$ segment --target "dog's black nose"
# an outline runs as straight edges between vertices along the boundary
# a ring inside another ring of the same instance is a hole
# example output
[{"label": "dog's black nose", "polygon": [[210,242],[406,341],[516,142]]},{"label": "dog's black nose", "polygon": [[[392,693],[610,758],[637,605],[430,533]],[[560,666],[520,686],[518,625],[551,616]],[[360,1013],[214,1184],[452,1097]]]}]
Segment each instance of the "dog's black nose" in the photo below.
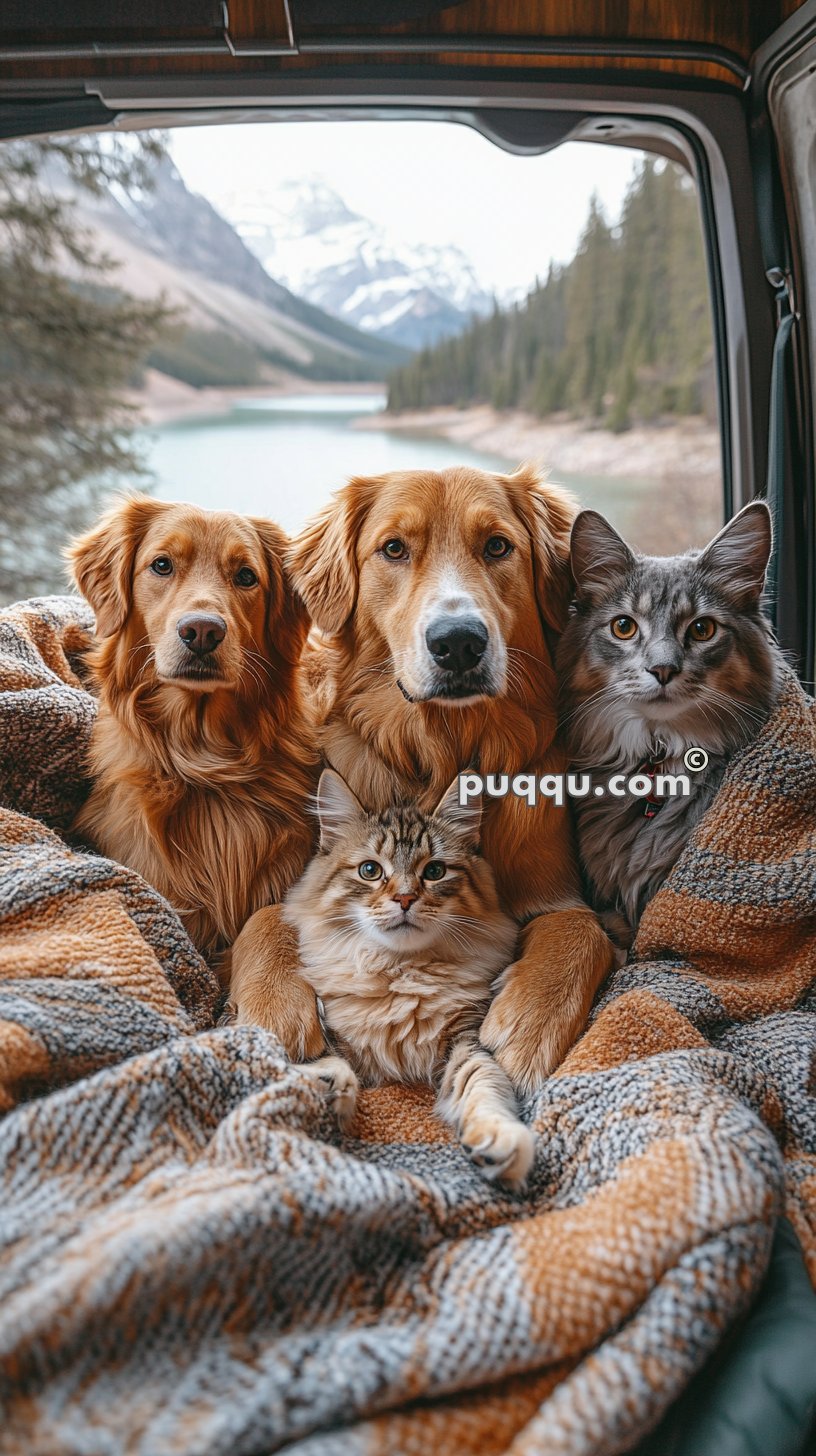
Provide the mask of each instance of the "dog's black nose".
[{"label": "dog's black nose", "polygon": [[667,685],[673,677],[677,675],[678,669],[673,664],[658,664],[647,668],[650,674],[654,676],[661,685]]},{"label": "dog's black nose", "polygon": [[455,673],[462,673],[477,666],[488,646],[488,632],[483,622],[476,618],[450,617],[437,618],[426,630],[426,644],[433,659],[441,669]]},{"label": "dog's black nose", "polygon": [[177,633],[186,647],[198,656],[203,656],[212,652],[224,639],[227,629],[224,619],[216,614],[193,614],[182,615],[177,624]]}]

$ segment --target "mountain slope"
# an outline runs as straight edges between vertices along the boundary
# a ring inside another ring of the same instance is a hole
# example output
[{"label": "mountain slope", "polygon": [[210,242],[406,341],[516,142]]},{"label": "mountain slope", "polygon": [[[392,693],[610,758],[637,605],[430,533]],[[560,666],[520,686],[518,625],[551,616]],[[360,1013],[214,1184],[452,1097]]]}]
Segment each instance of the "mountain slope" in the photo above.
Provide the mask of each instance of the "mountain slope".
[{"label": "mountain slope", "polygon": [[250,383],[274,376],[274,370],[285,370],[315,380],[368,380],[380,378],[407,355],[391,343],[371,337],[296,296],[267,273],[230,224],[204,198],[189,191],[169,157],[157,166],[153,190],[137,194],[111,193],[96,199],[76,199],[82,219],[102,249],[120,265],[114,280],[129,292],[145,298],[163,292],[180,317],[178,325],[153,361],[159,368],[195,383]]},{"label": "mountain slope", "polygon": [[487,313],[492,301],[465,255],[456,246],[409,245],[349,209],[337,193],[316,179],[285,183],[273,193],[233,194],[223,200],[223,209],[244,241],[268,271],[298,295],[357,328],[414,351],[463,331],[475,315]]}]

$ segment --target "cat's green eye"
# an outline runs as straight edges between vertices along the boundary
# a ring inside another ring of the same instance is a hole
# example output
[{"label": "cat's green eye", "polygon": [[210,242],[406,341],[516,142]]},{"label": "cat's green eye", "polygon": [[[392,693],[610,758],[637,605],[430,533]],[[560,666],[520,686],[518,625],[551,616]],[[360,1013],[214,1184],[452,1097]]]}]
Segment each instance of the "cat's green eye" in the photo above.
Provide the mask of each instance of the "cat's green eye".
[{"label": "cat's green eye", "polygon": [[438,860],[432,860],[427,863],[422,873],[422,879],[429,881],[441,881],[445,876],[447,872],[445,862]]},{"label": "cat's green eye", "polygon": [[702,642],[711,640],[715,634],[717,629],[717,624],[711,617],[702,617],[692,622],[689,633],[693,641]]},{"label": "cat's green eye", "polygon": [[368,882],[373,882],[383,878],[383,868],[377,861],[365,861],[358,866],[358,873],[361,879]]},{"label": "cat's green eye", "polygon": [[638,624],[634,619],[626,615],[621,615],[612,620],[610,624],[610,629],[614,637],[620,640],[630,640],[638,633]]}]

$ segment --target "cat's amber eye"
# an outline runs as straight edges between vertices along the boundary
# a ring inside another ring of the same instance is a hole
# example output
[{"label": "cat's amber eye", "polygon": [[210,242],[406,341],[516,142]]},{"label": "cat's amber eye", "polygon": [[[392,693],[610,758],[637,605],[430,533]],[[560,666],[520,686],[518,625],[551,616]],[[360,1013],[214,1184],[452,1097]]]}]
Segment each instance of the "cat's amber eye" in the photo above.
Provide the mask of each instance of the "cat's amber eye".
[{"label": "cat's amber eye", "polygon": [[484,551],[485,556],[491,559],[500,559],[508,556],[513,551],[513,545],[508,539],[500,535],[495,535],[490,537],[486,543]]},{"label": "cat's amber eye", "polygon": [[692,622],[689,633],[693,641],[702,642],[711,640],[715,634],[717,629],[717,624],[711,617],[702,617]]},{"label": "cat's amber eye", "polygon": [[150,570],[155,574],[161,576],[168,576],[172,574],[173,570],[173,564],[170,558],[166,556],[159,556],[153,560],[150,566]]},{"label": "cat's amber eye", "polygon": [[422,873],[422,879],[429,881],[440,881],[446,876],[446,865],[443,861],[437,860],[431,860],[426,865]]},{"label": "cat's amber eye", "polygon": [[383,876],[383,868],[377,861],[365,861],[359,865],[358,872],[361,879],[368,882],[374,882],[380,880]]},{"label": "cat's amber eye", "polygon": [[610,624],[610,629],[614,637],[620,640],[630,640],[638,633],[638,624],[634,619],[626,615],[621,615],[612,620]]},{"label": "cat's amber eye", "polygon": [[387,559],[395,561],[407,558],[407,548],[404,542],[396,537],[385,542],[382,548],[382,553]]}]

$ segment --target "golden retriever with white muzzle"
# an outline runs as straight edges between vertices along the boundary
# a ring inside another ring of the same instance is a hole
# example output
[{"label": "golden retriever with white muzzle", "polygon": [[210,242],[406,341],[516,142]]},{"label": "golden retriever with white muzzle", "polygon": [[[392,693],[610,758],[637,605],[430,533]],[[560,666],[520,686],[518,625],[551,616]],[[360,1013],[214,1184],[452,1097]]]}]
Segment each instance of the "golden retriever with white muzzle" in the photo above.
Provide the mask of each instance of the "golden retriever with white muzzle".
[{"label": "golden retriever with white muzzle", "polygon": [[[477,767],[483,774],[563,773],[568,764],[556,741],[556,692],[548,636],[563,626],[569,599],[568,538],[575,506],[569,497],[525,467],[510,476],[464,468],[353,479],[295,543],[289,559],[293,580],[326,641],[319,649],[328,708],[320,736],[325,757],[368,808],[385,807],[400,794],[432,808],[456,773]],[[504,906],[521,926],[519,955],[500,980],[480,1036],[522,1092],[530,1091],[554,1069],[584,1026],[596,989],[613,964],[614,949],[582,897],[569,809],[542,797],[534,806],[512,795],[486,799],[482,843]],[[234,947],[232,998],[240,1020],[257,1021],[281,1033],[293,1056],[314,1055],[322,1041],[313,996],[292,971],[292,950],[275,909],[253,917]]]}]

